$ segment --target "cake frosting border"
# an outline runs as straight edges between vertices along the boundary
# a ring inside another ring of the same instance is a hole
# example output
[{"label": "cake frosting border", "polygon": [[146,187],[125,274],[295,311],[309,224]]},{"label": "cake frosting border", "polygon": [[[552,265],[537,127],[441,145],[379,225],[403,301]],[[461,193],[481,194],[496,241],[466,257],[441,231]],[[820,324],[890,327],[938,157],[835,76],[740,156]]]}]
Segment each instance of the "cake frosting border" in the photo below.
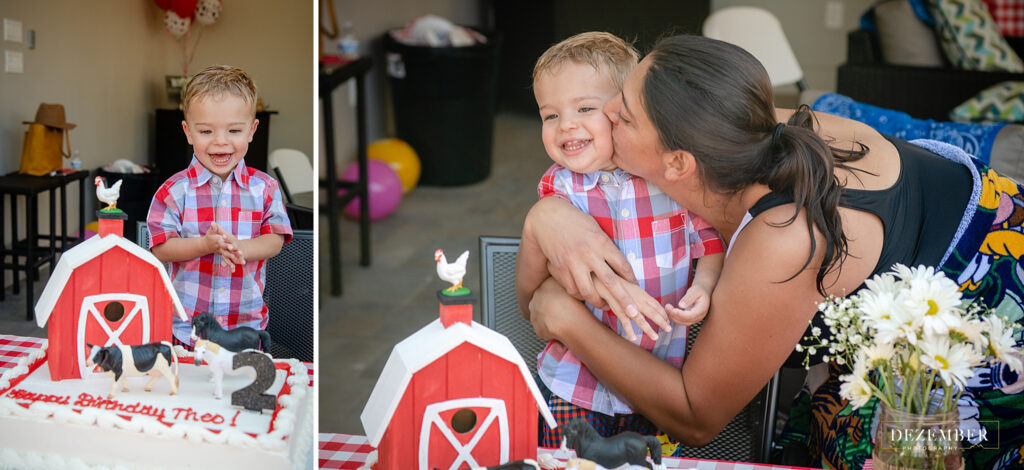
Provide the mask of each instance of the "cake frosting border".
[{"label": "cake frosting border", "polygon": [[[152,417],[138,415],[126,418],[111,410],[84,408],[78,413],[65,405],[43,402],[34,402],[26,408],[14,399],[0,395],[0,417],[28,418],[42,422],[95,426],[101,429],[136,433],[163,439],[184,439],[197,444],[204,443],[258,449],[274,453],[285,453],[289,451],[289,442],[297,442],[293,448],[292,468],[303,468],[312,446],[312,425],[313,401],[309,396],[309,379],[307,367],[296,359],[277,359],[273,361],[287,363],[289,376],[284,380],[289,390],[276,398],[278,406],[273,414],[270,425],[271,431],[254,437],[235,429],[225,429],[215,432],[197,424],[177,422],[169,426]],[[19,453],[16,449],[0,449],[0,468],[22,468],[25,464],[32,468],[133,468],[125,465],[110,467],[100,464],[89,464],[79,459],[66,459],[57,452],[44,455],[34,452]],[[44,344],[20,358],[14,367],[0,375],[0,392],[6,394],[46,358],[48,344]],[[304,441],[310,441],[307,448],[299,448]],[[296,422],[305,423],[301,428],[296,429]],[[307,399],[306,406],[296,409]]]}]

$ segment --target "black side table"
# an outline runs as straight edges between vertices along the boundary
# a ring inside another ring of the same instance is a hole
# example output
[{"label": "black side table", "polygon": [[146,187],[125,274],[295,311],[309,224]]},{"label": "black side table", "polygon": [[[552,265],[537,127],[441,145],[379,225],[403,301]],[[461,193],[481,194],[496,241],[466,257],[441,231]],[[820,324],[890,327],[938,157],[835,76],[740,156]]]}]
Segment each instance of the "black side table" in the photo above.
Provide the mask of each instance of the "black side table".
[{"label": "black side table", "polygon": [[[13,173],[0,177],[0,226],[4,220],[4,199],[8,200],[11,214],[10,232],[11,248],[0,247],[0,301],[6,297],[3,288],[6,270],[10,269],[14,275],[14,293],[18,294],[20,290],[17,275],[19,270],[25,271],[27,280],[26,297],[27,308],[26,319],[31,321],[34,317],[34,282],[42,265],[49,262],[52,273],[57,251],[62,252],[84,239],[85,223],[84,217],[85,181],[89,175],[89,171],[76,171],[52,176],[36,176]],[[75,237],[68,237],[66,185],[79,180],[79,235]],[[38,194],[49,191],[49,234],[38,234]],[[24,196],[26,201],[26,239],[18,240],[18,196]],[[61,237],[57,237],[56,227],[57,215],[55,207],[57,189],[60,193],[60,217]],[[42,239],[47,239],[49,243],[46,247],[39,244]],[[11,262],[6,261],[7,256],[11,256]],[[26,259],[24,263],[18,260],[22,257]]]},{"label": "black side table", "polygon": [[[331,295],[338,296],[342,294],[338,214],[344,205],[356,197],[360,197],[360,266],[370,266],[370,248],[367,163],[365,80],[366,73],[370,70],[373,61],[368,57],[363,57],[336,67],[328,68],[321,63],[319,74],[319,95],[323,108],[323,122],[326,156],[326,181],[320,181],[320,187],[326,187],[327,192],[326,199],[327,203],[330,269]],[[333,125],[333,107],[331,101],[331,94],[336,87],[352,78],[356,79],[357,97],[357,159],[359,167],[359,176],[357,182],[337,181]],[[350,189],[344,196],[339,197],[336,192],[340,188]]]}]

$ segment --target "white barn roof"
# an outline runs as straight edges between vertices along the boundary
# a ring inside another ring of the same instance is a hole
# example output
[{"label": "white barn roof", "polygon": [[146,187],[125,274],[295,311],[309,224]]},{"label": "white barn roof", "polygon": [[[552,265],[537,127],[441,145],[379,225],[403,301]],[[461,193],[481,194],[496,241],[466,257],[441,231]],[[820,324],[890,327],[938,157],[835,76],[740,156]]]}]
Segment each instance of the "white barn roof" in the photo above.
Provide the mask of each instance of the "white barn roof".
[{"label": "white barn roof", "polygon": [[189,321],[187,317],[163,264],[149,251],[122,237],[114,235],[94,236],[71,248],[61,256],[48,281],[35,307],[36,322],[39,327],[43,327],[46,323],[74,270],[94,258],[115,247],[119,247],[156,268],[172,300],[174,311],[182,321]]},{"label": "white barn roof", "polygon": [[446,329],[438,318],[397,344],[393,350],[378,380],[360,417],[370,443],[374,448],[378,446],[402,397],[414,374],[462,344],[467,342],[516,365],[522,378],[537,404],[541,414],[549,427],[556,428],[557,424],[522,358],[507,337],[475,322],[471,326],[463,323],[456,323]]}]

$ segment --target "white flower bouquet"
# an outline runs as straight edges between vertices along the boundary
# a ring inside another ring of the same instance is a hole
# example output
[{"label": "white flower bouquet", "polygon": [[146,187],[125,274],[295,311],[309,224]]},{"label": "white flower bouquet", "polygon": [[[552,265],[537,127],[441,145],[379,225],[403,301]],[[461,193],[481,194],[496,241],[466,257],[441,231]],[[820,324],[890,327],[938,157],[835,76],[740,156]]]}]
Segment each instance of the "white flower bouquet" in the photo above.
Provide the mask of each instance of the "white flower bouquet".
[{"label": "white flower bouquet", "polygon": [[813,328],[809,346],[797,346],[798,351],[806,350],[809,356],[822,350],[827,352],[822,359],[852,365],[852,373],[842,376],[841,396],[857,408],[865,405],[873,396],[895,410],[918,414],[952,411],[967,382],[974,374],[973,368],[995,361],[1002,361],[1018,374],[1024,370],[1021,353],[1013,339],[1013,330],[1005,319],[976,304],[964,305],[957,284],[932,267],[919,266],[913,269],[897,263],[892,272],[878,275],[866,281],[866,288],[849,297],[831,297],[818,305],[829,331],[824,336],[818,328]]},{"label": "white flower bouquet", "polygon": [[[875,444],[875,468],[959,468],[959,439],[940,433],[945,440],[938,446],[955,446],[955,456],[951,458],[934,448],[924,448],[920,442],[899,442],[900,428],[910,420],[937,415],[955,430],[958,417],[957,403],[976,367],[1000,360],[1019,375],[1022,371],[1022,355],[1014,340],[1015,336],[1010,322],[977,304],[964,302],[957,284],[934,268],[922,266],[912,268],[897,264],[893,271],[867,279],[865,288],[848,297],[830,297],[818,305],[828,332],[815,326],[796,351],[806,351],[805,367],[813,355],[822,353],[824,360],[851,367],[853,372],[841,376],[840,396],[858,409],[876,398],[882,403],[882,417]],[[921,426],[942,427],[933,423]]]}]

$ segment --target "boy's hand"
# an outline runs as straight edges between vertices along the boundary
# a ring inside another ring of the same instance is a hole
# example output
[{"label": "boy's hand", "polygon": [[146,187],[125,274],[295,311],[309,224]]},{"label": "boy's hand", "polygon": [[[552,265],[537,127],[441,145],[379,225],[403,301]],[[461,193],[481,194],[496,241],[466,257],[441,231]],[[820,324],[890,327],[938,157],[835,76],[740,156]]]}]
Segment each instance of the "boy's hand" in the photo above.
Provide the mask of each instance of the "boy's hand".
[{"label": "boy's hand", "polygon": [[707,315],[710,303],[710,292],[704,286],[695,283],[691,285],[682,299],[680,300],[678,308],[669,304],[665,304],[666,311],[671,319],[678,324],[685,325],[691,325],[700,321]]},{"label": "boy's hand", "polygon": [[212,223],[204,237],[204,242],[209,253],[216,253],[222,256],[221,265],[227,267],[233,272],[236,264],[244,264],[244,259],[241,255],[236,246],[237,240],[233,243],[224,234],[231,235],[216,223]]},{"label": "boy's hand", "polygon": [[594,284],[599,295],[605,298],[610,309],[615,313],[622,324],[627,338],[632,342],[636,342],[636,337],[632,325],[636,324],[648,336],[654,340],[658,340],[658,334],[645,319],[650,319],[664,331],[669,332],[673,329],[668,320],[665,309],[651,296],[638,285],[633,283],[623,283],[627,293],[633,300],[635,307],[623,309],[602,282],[595,280]]},{"label": "boy's hand", "polygon": [[232,261],[236,264],[245,264],[246,262],[245,256],[242,250],[242,246],[238,239],[231,233],[218,225],[214,224],[219,233],[227,243],[231,250],[232,254]]}]

